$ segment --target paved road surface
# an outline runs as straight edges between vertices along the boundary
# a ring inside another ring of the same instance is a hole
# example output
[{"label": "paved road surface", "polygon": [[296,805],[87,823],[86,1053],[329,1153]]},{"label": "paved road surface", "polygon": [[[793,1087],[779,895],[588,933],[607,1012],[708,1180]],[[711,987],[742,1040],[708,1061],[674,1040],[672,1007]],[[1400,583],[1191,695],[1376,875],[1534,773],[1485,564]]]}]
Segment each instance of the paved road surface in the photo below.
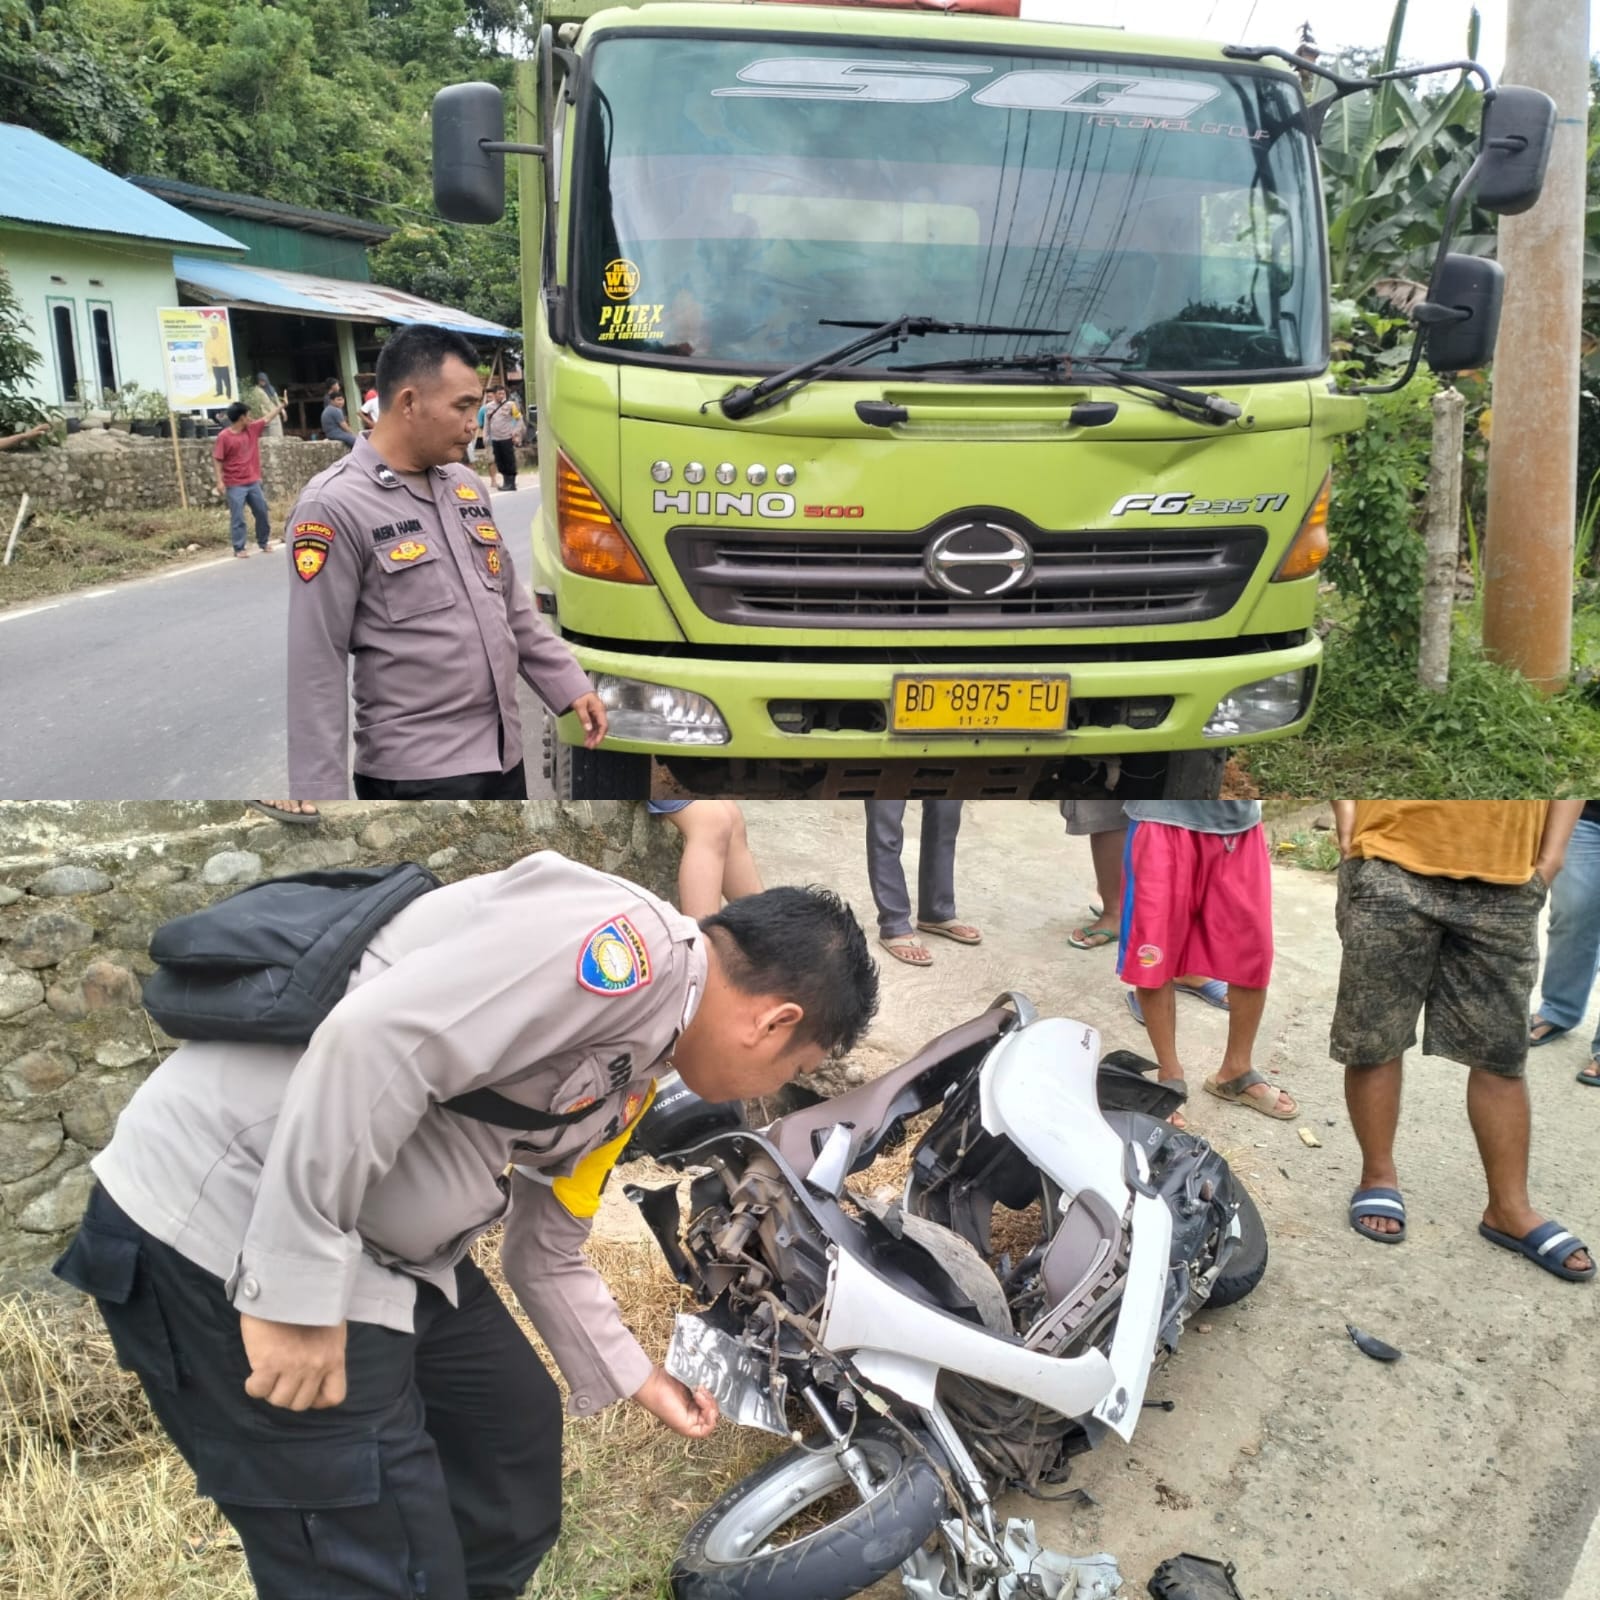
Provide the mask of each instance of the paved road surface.
[{"label": "paved road surface", "polygon": [[[286,789],[285,621],[288,591],[281,551],[240,564],[230,557],[0,613],[0,798],[225,798],[281,795]],[[536,478],[527,487],[495,497],[497,522],[506,535],[505,548],[524,575],[529,562],[529,529],[540,502]],[[521,697],[530,786],[535,794],[548,794],[539,768],[540,703],[524,684]]]}]

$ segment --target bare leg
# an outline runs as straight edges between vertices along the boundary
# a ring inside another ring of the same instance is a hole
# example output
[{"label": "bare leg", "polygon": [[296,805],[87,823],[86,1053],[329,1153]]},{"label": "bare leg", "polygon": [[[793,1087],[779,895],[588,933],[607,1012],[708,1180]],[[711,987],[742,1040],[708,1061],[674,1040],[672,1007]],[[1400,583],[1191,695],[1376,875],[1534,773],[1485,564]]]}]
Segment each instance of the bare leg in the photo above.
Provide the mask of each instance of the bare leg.
[{"label": "bare leg", "polygon": [[[1399,1188],[1394,1158],[1394,1145],[1401,1102],[1402,1062],[1400,1057],[1369,1067],[1345,1067],[1345,1095],[1352,1126],[1363,1154],[1360,1188]],[[1401,1228],[1397,1218],[1370,1216],[1359,1220],[1357,1226],[1373,1233],[1396,1233]]]},{"label": "bare leg", "polygon": [[[1154,989],[1138,988],[1136,992],[1145,1024],[1158,1065],[1158,1077],[1162,1082],[1184,1082],[1184,1070],[1178,1056],[1176,1041],[1176,998],[1172,983]],[[1181,1112],[1175,1112],[1169,1120],[1177,1127],[1184,1128],[1187,1124]]]},{"label": "bare leg", "polygon": [[731,827],[722,885],[723,897],[729,901],[762,892],[764,885],[748,844],[745,822],[737,801],[717,802],[725,807],[730,815]]},{"label": "bare leg", "polygon": [[[1253,1049],[1263,1014],[1267,992],[1265,988],[1248,988],[1229,984],[1229,1015],[1227,1044],[1218,1077],[1222,1081],[1234,1079],[1251,1070]],[[1269,1083],[1253,1086],[1244,1092],[1247,1096],[1266,1102],[1279,1112],[1297,1110],[1294,1100],[1285,1090]]]},{"label": "bare leg", "polygon": [[[1531,1114],[1526,1081],[1474,1068],[1469,1073],[1467,1096],[1468,1113],[1484,1167],[1489,1197],[1483,1219],[1492,1229],[1520,1238],[1546,1220],[1530,1206],[1527,1185]],[[1579,1250],[1566,1257],[1564,1265],[1577,1271],[1589,1265],[1588,1252]]]},{"label": "bare leg", "polygon": [[1085,925],[1087,931],[1117,932],[1120,926],[1122,891],[1122,860],[1127,833],[1126,827],[1109,831],[1092,833],[1089,837],[1097,890],[1103,908],[1100,917]]},{"label": "bare leg", "polygon": [[678,876],[679,909],[696,920],[716,913],[721,908],[724,870],[732,834],[729,816],[719,803],[697,800],[682,810],[668,815],[668,820],[683,834],[684,842]]}]

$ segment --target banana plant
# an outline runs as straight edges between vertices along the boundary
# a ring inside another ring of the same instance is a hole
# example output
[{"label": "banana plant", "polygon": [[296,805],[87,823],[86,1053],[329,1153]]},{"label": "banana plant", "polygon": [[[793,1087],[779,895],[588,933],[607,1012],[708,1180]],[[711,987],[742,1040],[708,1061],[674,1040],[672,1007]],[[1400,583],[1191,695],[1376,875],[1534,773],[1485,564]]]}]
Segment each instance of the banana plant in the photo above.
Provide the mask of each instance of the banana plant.
[{"label": "banana plant", "polygon": [[[1475,154],[1483,98],[1474,81],[1465,76],[1453,88],[1434,94],[1419,93],[1409,82],[1389,81],[1373,94],[1347,96],[1328,107],[1320,142],[1325,201],[1328,207],[1330,268],[1336,293],[1359,302],[1369,296],[1380,281],[1425,279],[1437,245],[1445,200]],[[1376,71],[1392,71],[1399,59],[1409,0],[1397,0]],[[1468,26],[1467,55],[1476,55],[1480,19],[1474,8]],[[1476,250],[1484,242],[1476,237],[1456,247]]]}]

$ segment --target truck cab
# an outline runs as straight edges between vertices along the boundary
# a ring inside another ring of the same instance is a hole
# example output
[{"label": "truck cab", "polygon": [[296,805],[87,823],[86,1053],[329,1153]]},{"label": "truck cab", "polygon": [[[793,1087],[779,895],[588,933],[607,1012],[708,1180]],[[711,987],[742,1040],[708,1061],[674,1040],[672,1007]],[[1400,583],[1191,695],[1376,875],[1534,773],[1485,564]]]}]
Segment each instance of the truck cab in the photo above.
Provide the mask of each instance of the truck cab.
[{"label": "truck cab", "polygon": [[[1215,794],[1230,746],[1293,735],[1312,717],[1322,645],[1314,626],[1336,436],[1362,426],[1365,403],[1330,380],[1327,264],[1313,111],[1289,55],[952,9],[658,0],[552,20],[520,81],[521,147],[503,143],[480,85],[443,91],[435,107],[436,190],[447,216],[494,215],[501,154],[525,150],[521,196],[543,503],[534,532],[534,594],[608,705],[609,738],[591,753],[575,725],[550,728],[548,760],[564,794],[646,795],[656,760],[687,793],[982,796]],[[1436,335],[1464,367],[1492,341],[1500,288],[1494,263],[1454,255]]]}]

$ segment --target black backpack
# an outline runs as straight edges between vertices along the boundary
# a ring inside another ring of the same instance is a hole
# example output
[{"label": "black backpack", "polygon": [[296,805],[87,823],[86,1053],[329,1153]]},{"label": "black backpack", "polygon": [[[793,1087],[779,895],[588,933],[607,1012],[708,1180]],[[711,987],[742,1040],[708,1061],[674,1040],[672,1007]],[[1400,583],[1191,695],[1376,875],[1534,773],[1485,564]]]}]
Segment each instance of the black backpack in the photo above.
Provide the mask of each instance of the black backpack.
[{"label": "black backpack", "polygon": [[[143,981],[143,1006],[167,1033],[177,1039],[304,1045],[345,993],[352,972],[377,931],[408,904],[441,884],[435,875],[413,862],[395,866],[310,871],[267,880],[156,928],[148,948],[157,970]],[[478,1089],[442,1102],[446,1108],[504,1127],[541,1132],[576,1122],[604,1103],[566,1114],[544,1113],[519,1104],[488,1089]]]}]

